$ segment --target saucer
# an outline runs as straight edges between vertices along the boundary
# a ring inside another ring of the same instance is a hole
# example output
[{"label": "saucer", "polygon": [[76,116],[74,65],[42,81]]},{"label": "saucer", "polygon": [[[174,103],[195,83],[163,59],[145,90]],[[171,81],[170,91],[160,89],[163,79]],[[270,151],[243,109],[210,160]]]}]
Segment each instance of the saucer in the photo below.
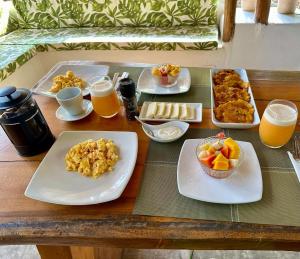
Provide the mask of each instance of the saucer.
[{"label": "saucer", "polygon": [[76,121],[84,118],[88,116],[93,110],[92,102],[88,100],[83,100],[83,108],[84,112],[78,115],[70,115],[64,108],[60,106],[57,110],[56,113],[56,117],[61,120],[66,121]]}]

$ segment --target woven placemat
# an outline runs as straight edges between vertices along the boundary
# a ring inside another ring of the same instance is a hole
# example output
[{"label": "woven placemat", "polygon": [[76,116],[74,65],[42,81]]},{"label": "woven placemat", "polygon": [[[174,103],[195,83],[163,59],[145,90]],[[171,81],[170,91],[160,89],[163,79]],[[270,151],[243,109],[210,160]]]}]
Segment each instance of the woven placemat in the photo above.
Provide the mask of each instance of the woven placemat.
[{"label": "woven placemat", "polygon": [[192,103],[202,103],[204,109],[205,108],[210,108],[211,106],[210,87],[206,86],[194,85],[192,85],[189,91],[185,93],[172,95],[155,95],[142,93],[139,100],[138,105],[142,105],[144,101],[169,102]]},{"label": "woven placemat", "polygon": [[[210,88],[209,69],[205,68],[189,68],[192,80],[191,83],[191,87],[189,91],[185,93],[173,95],[157,95],[142,93],[139,98],[138,105],[140,106],[146,101],[172,102],[179,102],[202,103],[203,108],[211,108],[210,92]],[[144,68],[142,67],[135,67],[119,66],[110,66],[109,76],[112,78],[115,72],[117,72],[121,74],[126,71],[134,81],[134,82],[138,83],[138,79],[140,75]]]},{"label": "woven placemat", "polygon": [[[263,195],[262,200],[254,203],[229,205],[217,204],[203,202],[185,197],[179,194],[177,186],[177,180],[176,175],[178,158],[184,139],[182,139],[169,144],[163,144],[155,142],[150,143],[146,165],[144,171],[144,175],[133,213],[141,215],[161,216],[183,218],[227,221],[266,224],[291,225],[300,226],[300,186],[291,164],[286,154],[287,147],[275,150],[264,147],[259,140],[258,132],[250,131],[226,130],[226,134],[233,137],[238,140],[251,141],[257,153],[262,168],[263,184]],[[185,136],[185,139],[200,138],[214,135],[220,130],[200,129],[190,129]]]}]

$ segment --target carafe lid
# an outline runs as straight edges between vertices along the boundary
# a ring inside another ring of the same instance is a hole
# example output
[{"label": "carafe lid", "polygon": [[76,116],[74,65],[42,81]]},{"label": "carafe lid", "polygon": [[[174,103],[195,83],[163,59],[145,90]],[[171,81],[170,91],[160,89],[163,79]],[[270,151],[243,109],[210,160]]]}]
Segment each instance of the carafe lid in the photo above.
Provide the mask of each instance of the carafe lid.
[{"label": "carafe lid", "polygon": [[8,108],[12,108],[18,106],[19,106],[25,102],[26,101],[31,97],[31,91],[27,89],[22,88],[18,88],[11,86],[7,86],[5,87],[1,87],[0,90],[0,110],[4,110]]}]

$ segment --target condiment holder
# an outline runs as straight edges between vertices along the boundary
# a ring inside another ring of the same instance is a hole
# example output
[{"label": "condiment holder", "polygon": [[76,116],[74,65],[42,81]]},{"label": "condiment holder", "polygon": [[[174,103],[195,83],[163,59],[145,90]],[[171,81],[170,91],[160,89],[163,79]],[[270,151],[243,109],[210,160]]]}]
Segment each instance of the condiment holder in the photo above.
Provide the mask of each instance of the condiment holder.
[{"label": "condiment holder", "polygon": [[166,143],[172,142],[177,140],[183,136],[185,134],[189,127],[189,123],[184,122],[180,121],[173,121],[165,123],[158,125],[151,125],[146,123],[142,121],[137,117],[134,117],[142,124],[142,128],[146,135],[151,139],[157,142]]}]

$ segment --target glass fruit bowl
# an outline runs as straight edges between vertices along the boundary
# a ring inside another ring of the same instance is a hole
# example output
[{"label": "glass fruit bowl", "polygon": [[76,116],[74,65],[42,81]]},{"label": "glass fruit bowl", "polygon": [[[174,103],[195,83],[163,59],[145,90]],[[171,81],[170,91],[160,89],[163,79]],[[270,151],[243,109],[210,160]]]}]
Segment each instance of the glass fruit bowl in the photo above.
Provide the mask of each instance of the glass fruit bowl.
[{"label": "glass fruit bowl", "polygon": [[176,76],[167,75],[163,76],[159,76],[153,75],[154,80],[156,84],[162,87],[169,88],[175,86],[177,84],[177,80],[179,76],[179,72]]},{"label": "glass fruit bowl", "polygon": [[174,86],[178,83],[177,82],[181,69],[179,66],[170,64],[164,64],[162,65],[153,67],[152,70],[152,75],[155,82],[158,86],[169,88]]},{"label": "glass fruit bowl", "polygon": [[[239,149],[239,155],[238,159],[228,159],[229,166],[228,170],[217,170],[212,168],[208,166],[209,163],[213,164],[213,161],[208,161],[214,157],[208,158],[209,156],[206,157],[206,160],[203,158],[205,162],[201,161],[200,154],[203,150],[202,150],[204,145],[208,144],[212,144],[213,145],[218,142],[222,144],[224,148],[224,143],[225,139],[221,139],[216,137],[207,137],[209,138],[201,139],[200,141],[196,148],[196,155],[200,165],[204,172],[210,176],[214,178],[221,179],[227,178],[233,174],[236,170],[242,164],[244,157],[244,153],[241,147],[241,146],[238,145]],[[221,152],[222,156],[224,152],[220,150],[216,150],[217,154],[215,154],[214,160]],[[209,151],[206,150],[208,153]]]}]

